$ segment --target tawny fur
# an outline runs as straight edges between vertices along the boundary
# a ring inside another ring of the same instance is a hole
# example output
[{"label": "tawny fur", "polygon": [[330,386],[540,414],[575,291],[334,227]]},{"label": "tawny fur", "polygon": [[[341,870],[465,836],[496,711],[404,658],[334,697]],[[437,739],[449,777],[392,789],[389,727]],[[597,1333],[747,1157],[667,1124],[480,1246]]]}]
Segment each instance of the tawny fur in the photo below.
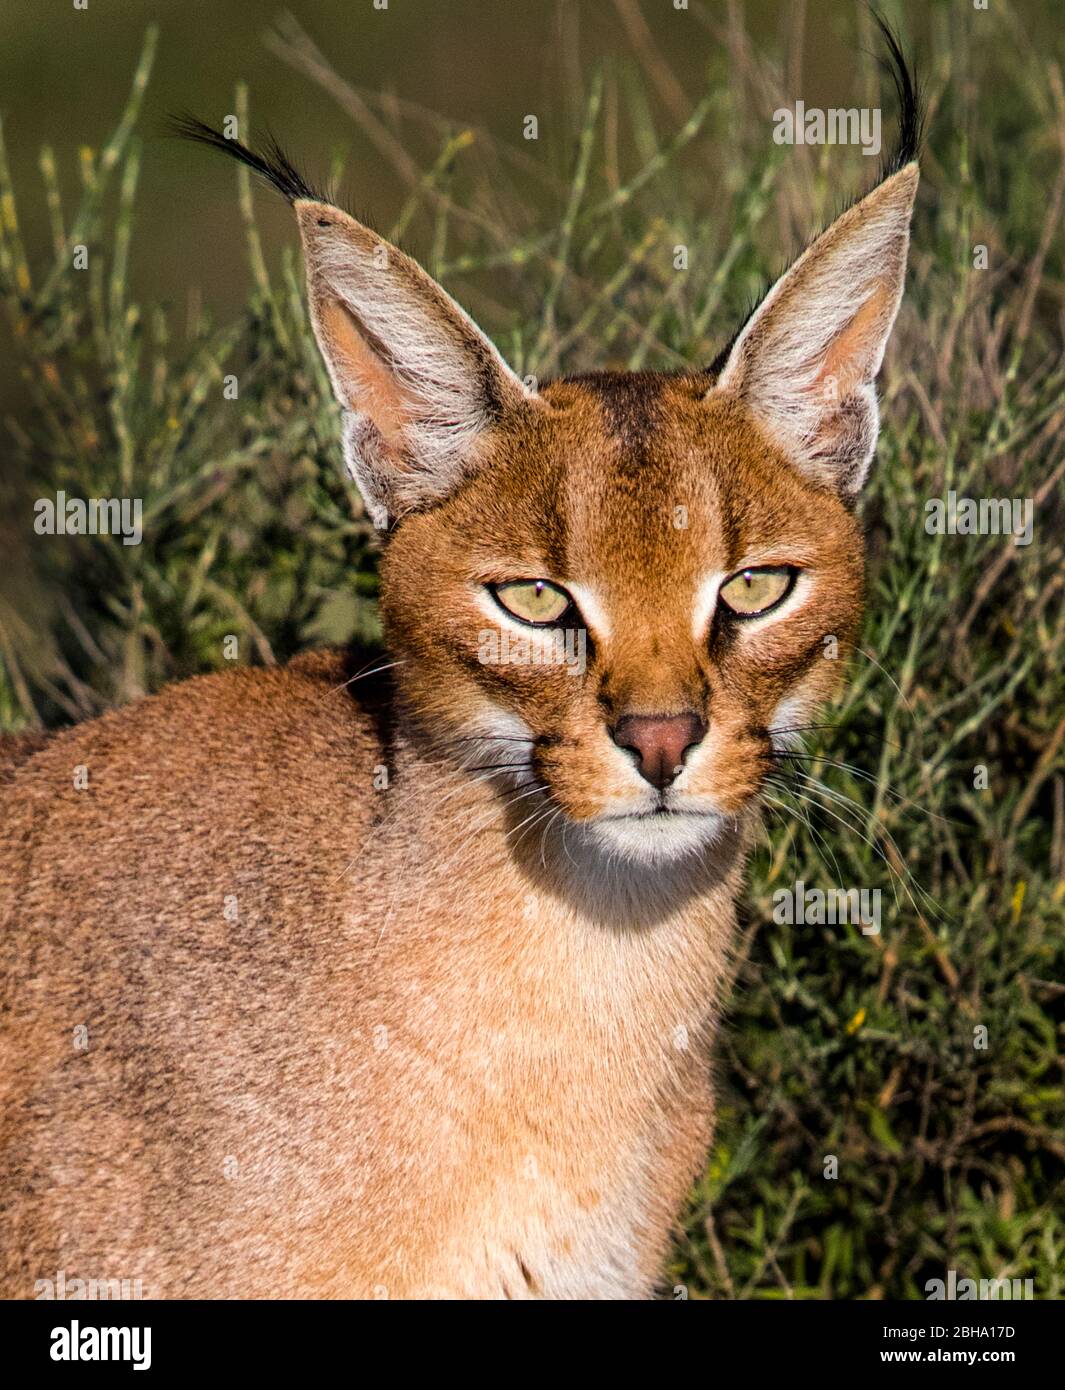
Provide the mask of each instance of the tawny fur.
[{"label": "tawny fur", "polygon": [[[362,675],[342,653],[309,654],[283,669],[200,677],[52,738],[14,744],[0,785],[2,924],[0,1293],[29,1298],[42,1277],[140,1279],[146,1297],[647,1297],[654,1292],[682,1200],[703,1161],[712,1132],[711,1055],[745,851],[781,711],[808,712],[837,688],[842,661],[824,660],[826,635],[847,655],[861,614],[862,545],[850,495],[868,460],[844,448],[836,477],[825,475],[839,412],[804,413],[802,451],[775,424],[788,383],[774,382],[771,410],[746,385],[773,376],[757,345],[796,341],[803,294],[786,284],[739,342],[719,384],[706,372],[583,377],[525,395],[475,330],[397,260],[391,270],[439,346],[424,400],[416,371],[398,375],[358,304],[337,305],[360,282],[337,272],[335,209],[304,203],[301,214],[315,322],[340,396],[373,456],[362,479],[372,505],[395,521],[382,558],[382,604],[393,669]],[[714,836],[648,862],[592,832],[607,812],[643,807],[652,793],[608,732],[622,715],[698,712],[709,730],[669,794],[714,810]],[[885,240],[864,245],[871,317],[857,321],[853,280],[832,334],[818,300],[818,353],[867,398],[898,299],[915,171],[902,171],[822,250],[827,257],[875,224]],[[483,584],[540,574],[588,595],[588,671],[482,664]],[[738,626],[697,608],[722,574],[770,561],[804,570],[785,617]],[[435,431],[423,496],[412,449]],[[817,377],[803,367],[791,381],[801,395]],[[442,417],[440,372],[455,371]],[[365,229],[344,231],[363,253]]]},{"label": "tawny fur", "polygon": [[[403,736],[387,749],[342,658],[305,657],[285,670],[199,678],[59,737],[21,771],[5,803],[5,843],[19,860],[4,931],[4,1295],[28,1297],[47,1272],[140,1279],[146,1296],[642,1296],[653,1289],[673,1217],[709,1142],[707,1041],[729,933],[734,880],[678,883],[628,925],[618,904],[598,915],[541,866],[510,854],[490,788],[424,762]],[[391,791],[371,791],[375,767],[391,764]],[[73,790],[75,765],[89,768],[89,789]],[[88,1028],[88,1050],[74,1049],[77,1025]],[[238,901],[235,923],[222,912],[230,894]]]}]

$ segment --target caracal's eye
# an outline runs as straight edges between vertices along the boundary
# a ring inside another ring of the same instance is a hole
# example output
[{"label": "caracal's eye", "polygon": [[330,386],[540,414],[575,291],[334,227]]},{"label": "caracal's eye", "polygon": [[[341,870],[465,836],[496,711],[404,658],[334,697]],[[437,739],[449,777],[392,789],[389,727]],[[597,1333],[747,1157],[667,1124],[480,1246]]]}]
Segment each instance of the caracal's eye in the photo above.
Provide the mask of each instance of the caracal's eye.
[{"label": "caracal's eye", "polygon": [[563,589],[545,580],[517,580],[489,586],[497,602],[510,614],[521,621],[534,625],[555,625],[574,606],[571,596]]},{"label": "caracal's eye", "polygon": [[750,568],[742,571],[725,581],[720,590],[719,598],[733,614],[743,617],[751,617],[765,613],[774,608],[789,594],[795,582],[796,572],[790,568]]}]

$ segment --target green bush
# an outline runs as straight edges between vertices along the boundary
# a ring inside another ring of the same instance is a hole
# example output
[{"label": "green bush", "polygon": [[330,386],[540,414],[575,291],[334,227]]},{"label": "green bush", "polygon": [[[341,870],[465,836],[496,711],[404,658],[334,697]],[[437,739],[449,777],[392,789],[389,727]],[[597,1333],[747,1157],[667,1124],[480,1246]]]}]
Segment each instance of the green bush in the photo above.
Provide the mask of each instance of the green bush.
[{"label": "green bush", "polygon": [[[924,64],[933,121],[916,221],[908,292],[882,377],[884,431],[866,512],[871,559],[868,616],[848,693],[806,740],[809,755],[771,789],[766,842],[752,865],[729,1016],[717,1049],[720,1110],[716,1143],[676,1244],[669,1280],[699,1297],[922,1297],[924,1280],[952,1268],[967,1276],[1034,1278],[1037,1297],[1061,1296],[1062,1222],[1065,847],[1063,542],[1062,89],[1053,63],[1012,43],[985,46],[978,109],[940,14]],[[67,218],[50,149],[40,159],[54,245],[24,248],[0,141],[0,285],[27,408],[5,422],[7,571],[0,607],[0,728],[65,723],[222,661],[222,637],[236,633],[246,660],[269,663],[320,642],[378,642],[374,534],[338,465],[337,414],[310,334],[295,253],[270,273],[261,252],[246,174],[236,175],[248,246],[249,296],[243,317],[219,328],[196,315],[180,334],[162,308],[130,303],[127,270],[142,146],[137,127],[155,41],[150,33],[126,112],[105,149],[81,154],[82,200]],[[778,149],[746,111],[753,92],[783,92],[779,71],[734,27],[687,125],[663,136],[636,73],[612,64],[592,77],[553,220],[522,200],[516,155],[479,133],[438,125],[442,146],[387,235],[410,235],[430,269],[474,308],[519,372],[544,375],[596,366],[671,366],[709,360],[781,261],[836,212],[838,188],[863,189],[863,161],[836,149]],[[146,538],[136,547],[105,537],[26,543],[33,498],[63,489],[72,495],[142,497]],[[798,880],[881,887],[886,907],[882,934],[773,922],[773,892]],[[1025,549],[998,537],[928,536],[923,504],[951,488],[961,495],[1036,498],[1035,542]],[[602,157],[604,92],[622,92],[633,133],[626,168]],[[76,244],[89,247],[89,269],[71,269]],[[674,269],[675,246],[688,247],[689,271]],[[988,247],[988,269],[974,269],[974,246]],[[838,1178],[824,1178],[826,1155],[837,1156]]]}]

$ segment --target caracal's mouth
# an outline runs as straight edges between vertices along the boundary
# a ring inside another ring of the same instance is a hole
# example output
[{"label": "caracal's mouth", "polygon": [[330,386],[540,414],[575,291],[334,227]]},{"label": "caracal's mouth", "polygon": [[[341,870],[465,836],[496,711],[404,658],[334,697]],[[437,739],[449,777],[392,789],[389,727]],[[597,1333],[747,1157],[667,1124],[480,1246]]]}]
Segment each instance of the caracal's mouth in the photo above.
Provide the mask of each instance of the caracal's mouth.
[{"label": "caracal's mouth", "polygon": [[581,833],[597,849],[622,859],[646,863],[660,863],[702,855],[736,819],[715,810],[660,805],[654,807],[607,813],[580,824]]}]

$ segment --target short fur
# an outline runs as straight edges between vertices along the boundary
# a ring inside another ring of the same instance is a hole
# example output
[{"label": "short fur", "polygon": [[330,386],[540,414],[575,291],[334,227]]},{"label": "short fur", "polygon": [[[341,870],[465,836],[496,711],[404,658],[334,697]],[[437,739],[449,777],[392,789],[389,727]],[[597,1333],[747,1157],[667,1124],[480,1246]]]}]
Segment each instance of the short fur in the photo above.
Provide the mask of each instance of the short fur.
[{"label": "short fur", "polygon": [[[415,263],[309,189],[289,164],[233,150],[292,196],[302,232],[314,326],[343,410],[346,457],[387,537],[381,574],[390,669],[362,673],[341,653],[308,654],[285,668],[200,677],[48,739],[13,740],[1,784],[0,1293],[29,1298],[42,1277],[141,1279],[146,1297],[643,1297],[655,1291],[676,1215],[712,1138],[710,1061],[742,872],[763,779],[789,729],[835,691],[844,662],[823,659],[828,634],[846,657],[861,618],[862,538],[852,505],[876,443],[875,377],[900,297],[917,166],[908,162],[815,241],[748,322],[718,372],[592,374],[527,393],[487,339]],[[493,598],[491,585],[539,576],[570,589],[587,639],[587,668],[484,661],[483,632],[529,635]],[[681,716],[706,731],[667,787],[652,786],[614,736],[623,718]],[[775,612],[737,622],[719,596],[729,575],[766,564],[798,570],[795,589]]]}]

